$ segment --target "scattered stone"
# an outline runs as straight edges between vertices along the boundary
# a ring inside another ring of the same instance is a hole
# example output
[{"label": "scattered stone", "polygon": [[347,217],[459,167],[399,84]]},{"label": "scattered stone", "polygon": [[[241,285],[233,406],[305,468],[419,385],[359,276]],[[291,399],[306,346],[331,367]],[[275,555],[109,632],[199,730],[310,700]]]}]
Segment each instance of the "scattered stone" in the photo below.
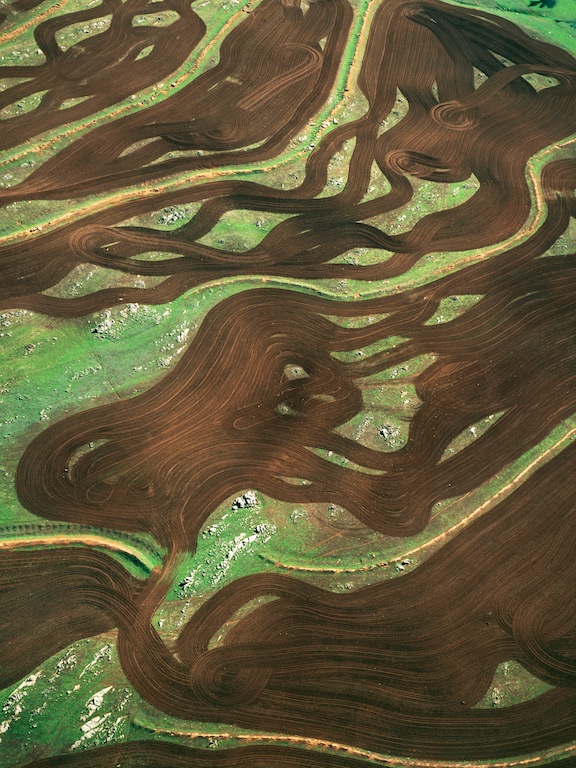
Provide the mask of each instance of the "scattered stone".
[{"label": "scattered stone", "polygon": [[95,327],[91,329],[91,333],[96,334],[104,335],[112,328],[113,324],[110,310],[105,310],[103,318]]},{"label": "scattered stone", "polygon": [[234,499],[231,506],[232,510],[235,511],[239,509],[250,508],[254,508],[258,506],[258,499],[254,491],[250,490],[244,494]]},{"label": "scattered stone", "polygon": [[382,424],[378,430],[378,434],[385,439],[390,448],[394,449],[398,448],[401,443],[400,434],[400,430],[396,428],[389,424]]},{"label": "scattered stone", "polygon": [[172,225],[178,221],[186,218],[185,214],[182,211],[175,207],[171,206],[162,210],[159,215],[158,218],[159,223],[163,225]]},{"label": "scattered stone", "polygon": [[292,523],[296,523],[298,520],[303,519],[307,519],[307,514],[305,510],[299,509],[295,509],[297,510],[293,510],[290,514],[290,518],[292,522]]}]

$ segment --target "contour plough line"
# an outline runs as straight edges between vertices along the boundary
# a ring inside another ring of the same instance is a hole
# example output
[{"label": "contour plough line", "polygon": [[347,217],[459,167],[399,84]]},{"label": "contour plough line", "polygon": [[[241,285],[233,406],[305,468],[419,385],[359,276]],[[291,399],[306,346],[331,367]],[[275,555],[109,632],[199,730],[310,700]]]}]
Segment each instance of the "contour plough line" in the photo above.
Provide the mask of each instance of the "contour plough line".
[{"label": "contour plough line", "polygon": [[[43,753],[37,734],[17,742],[13,718],[0,723],[0,747],[16,765],[37,768],[125,765],[215,768],[358,768],[370,764],[435,768],[550,764],[563,768],[573,759],[576,718],[576,578],[573,476],[576,472],[576,255],[566,243],[575,208],[576,61],[569,52],[525,33],[506,18],[438,0],[257,0],[202,17],[190,0],[110,0],[85,8],[16,0],[9,12],[30,14],[6,39],[33,29],[46,63],[0,67],[8,86],[0,92],[6,165],[0,196],[5,235],[0,239],[0,312],[13,359],[23,338],[26,363],[19,361],[1,397],[32,413],[17,382],[40,359],[20,328],[72,328],[76,353],[97,357],[106,373],[91,404],[38,426],[38,412],[21,419],[7,454],[15,520],[0,544],[0,680],[4,689],[20,685],[75,643],[105,633],[114,639],[121,670],[136,695],[125,735],[95,730],[101,715],[82,722],[82,746],[111,739],[117,742],[82,751],[59,730]],[[173,329],[179,341],[159,343],[161,373],[119,388],[113,334],[105,321],[91,329],[87,316],[122,306],[113,323],[147,321],[145,339],[151,339],[149,306],[171,304],[151,315],[177,323],[177,307],[195,320]],[[511,706],[480,706],[510,660],[547,692],[518,696]],[[56,34],[107,15],[110,25],[63,50]],[[373,532],[386,544],[380,553],[355,554]],[[334,542],[344,530],[351,550],[334,564]],[[407,558],[417,561],[392,579],[382,570]],[[152,12],[170,12],[164,24],[132,23]],[[193,739],[225,740],[218,749],[192,749]],[[92,287],[80,293],[79,266],[91,272]],[[17,502],[40,522],[19,525]],[[279,549],[282,538],[294,542],[293,564]],[[17,105],[40,94],[40,105],[29,112]],[[82,332],[99,340],[84,350]],[[301,524],[308,509],[314,525]]]}]

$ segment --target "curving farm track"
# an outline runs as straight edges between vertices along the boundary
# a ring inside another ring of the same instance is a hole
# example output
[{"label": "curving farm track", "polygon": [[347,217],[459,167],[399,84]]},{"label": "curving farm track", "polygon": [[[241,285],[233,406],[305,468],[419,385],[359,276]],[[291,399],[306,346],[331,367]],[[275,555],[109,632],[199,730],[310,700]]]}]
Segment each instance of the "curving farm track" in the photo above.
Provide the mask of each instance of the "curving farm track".
[{"label": "curving farm track", "polygon": [[[300,574],[264,572],[234,579],[209,594],[169,639],[155,624],[183,558],[193,556],[209,518],[228,500],[250,488],[274,501],[309,509],[338,504],[365,529],[410,543],[428,531],[435,507],[483,487],[533,451],[576,413],[576,257],[571,219],[575,217],[576,158],[569,148],[576,130],[576,60],[568,51],[529,35],[504,17],[434,0],[385,0],[372,4],[360,35],[358,4],[347,0],[267,0],[242,6],[230,28],[223,24],[218,61],[206,66],[194,59],[209,29],[195,5],[183,0],[105,0],[86,9],[44,14],[42,3],[20,1],[7,6],[0,32],[27,11],[43,64],[0,66],[0,79],[19,80],[0,92],[3,114],[0,147],[14,160],[30,140],[42,147],[41,161],[26,176],[0,188],[0,217],[26,217],[27,206],[70,203],[69,219],[0,236],[0,311],[29,311],[30,321],[61,329],[116,306],[165,305],[219,285],[261,277],[261,287],[240,290],[215,303],[192,331],[178,360],[138,394],[78,409],[25,436],[13,480],[21,507],[43,520],[152,536],[165,553],[162,565],[140,580],[105,552],[71,546],[0,549],[0,687],[14,686],[55,654],[82,639],[113,631],[122,671],[137,694],[169,722],[202,722],[245,729],[272,743],[206,751],[150,737],[54,757],[39,751],[29,766],[295,766],[357,768],[367,764],[520,763],[569,767],[576,730],[576,512],[573,493],[576,445],[571,442],[408,573],[340,593]],[[417,403],[403,446],[381,451],[345,431],[367,408],[366,390],[408,366]],[[480,707],[500,664],[512,660],[550,689],[507,707]],[[230,214],[282,216],[252,247],[230,249],[214,234]],[[302,151],[293,149],[330,100],[361,93],[365,108],[348,120],[336,119]],[[114,276],[114,282],[78,295],[57,290],[82,264]],[[111,15],[107,28],[64,49],[61,35],[75,24],[96,22]],[[305,163],[301,178],[287,188],[266,175],[293,156]],[[127,99],[188,68],[162,98],[127,106]],[[150,224],[158,210],[192,205],[188,218],[171,227]],[[346,177],[336,192],[328,184],[346,146]],[[472,193],[452,205],[446,190],[467,183]],[[164,26],[136,22],[137,17],[170,12]],[[40,93],[37,107],[20,115],[14,104]],[[440,193],[431,208],[418,202],[430,185]],[[498,418],[478,437],[475,426],[496,414]],[[339,299],[333,287],[339,280],[353,288]],[[456,451],[450,448],[465,433],[476,436]],[[400,93],[406,110],[391,120]],[[346,258],[371,248],[370,260]],[[463,309],[444,319],[447,303]]]}]

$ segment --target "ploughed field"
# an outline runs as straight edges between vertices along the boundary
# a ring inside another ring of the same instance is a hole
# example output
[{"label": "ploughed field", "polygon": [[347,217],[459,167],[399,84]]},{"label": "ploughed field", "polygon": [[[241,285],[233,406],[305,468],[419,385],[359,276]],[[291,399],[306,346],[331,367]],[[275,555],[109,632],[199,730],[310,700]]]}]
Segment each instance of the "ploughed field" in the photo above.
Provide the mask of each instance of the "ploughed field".
[{"label": "ploughed field", "polygon": [[576,377],[576,13],[568,0],[490,2],[423,0],[14,0],[0,7],[0,765],[10,767],[362,768],[366,766],[548,765],[569,768],[576,759]]}]

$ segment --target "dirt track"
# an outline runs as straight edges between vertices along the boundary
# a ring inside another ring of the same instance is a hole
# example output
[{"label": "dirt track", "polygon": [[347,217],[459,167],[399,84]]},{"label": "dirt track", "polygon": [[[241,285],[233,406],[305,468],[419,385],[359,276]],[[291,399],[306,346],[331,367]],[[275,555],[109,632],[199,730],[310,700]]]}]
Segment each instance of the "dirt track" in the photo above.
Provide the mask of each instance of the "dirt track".
[{"label": "dirt track", "polygon": [[[144,394],[69,417],[38,434],[22,455],[15,482],[23,506],[43,518],[151,534],[170,551],[163,568],[142,585],[103,553],[74,549],[39,552],[0,552],[0,647],[5,687],[73,640],[118,627],[118,648],[124,671],[138,692],[157,708],[173,716],[337,742],[380,753],[431,760],[475,760],[512,757],[565,744],[576,733],[576,521],[573,497],[576,443],[565,449],[409,575],[347,594],[334,594],[287,576],[260,575],[234,581],[201,605],[170,649],[152,627],[152,616],[167,594],[178,554],[194,550],[201,527],[220,502],[250,487],[284,502],[336,502],[373,530],[403,538],[425,530],[434,503],[475,490],[537,444],[576,410],[576,254],[542,256],[566,231],[575,214],[576,160],[552,159],[538,180],[547,212],[528,237],[499,254],[427,285],[389,297],[344,303],[271,287],[241,292],[211,309],[176,367]],[[430,253],[488,248],[519,234],[532,209],[525,165],[534,154],[576,132],[576,61],[564,51],[529,38],[508,21],[434,1],[384,0],[375,17],[357,82],[370,105],[364,117],[332,129],[311,153],[302,185],[285,192],[262,184],[217,180],[217,168],[275,157],[315,114],[333,87],[353,16],[346,0],[318,0],[303,14],[298,0],[264,0],[223,42],[220,63],[159,104],[91,131],[41,165],[22,184],[0,191],[0,205],[17,200],[66,199],[115,189],[182,170],[214,169],[214,182],[124,204],[0,250],[0,306],[25,308],[67,319],[123,302],[162,303],[212,279],[238,275],[375,280],[402,274]],[[146,3],[108,1],[85,14],[114,13],[112,26],[73,54],[89,99],[76,106],[78,119],[155,80],[153,57],[134,59],[150,43],[170,71],[201,41],[202,23],[185,2],[161,3],[179,13],[179,21],[152,33],[129,25]],[[367,378],[426,354],[435,360],[414,382],[421,405],[413,418],[406,447],[386,454],[341,436],[337,430],[363,408],[362,387]],[[39,113],[7,120],[6,147],[57,124],[59,103],[79,93],[65,74],[72,55],[55,48],[55,30],[73,18],[40,23],[36,37],[49,59],[22,88],[48,91]],[[271,746],[239,749],[212,755],[144,742],[90,753],[91,766],[136,754],[142,765],[301,765],[301,750]],[[473,175],[480,187],[463,205],[427,213],[407,232],[391,235],[367,221],[409,203],[419,180],[462,183]],[[253,250],[239,254],[198,243],[232,209],[289,214]],[[42,293],[86,261],[130,274],[164,276],[156,288],[110,288],[79,298],[58,298]],[[497,664],[512,658],[555,688],[533,700],[503,709],[473,709],[490,687]],[[129,217],[190,200],[204,203],[192,221],[170,232],[124,224]],[[321,198],[331,157],[351,137],[356,141],[344,190]],[[448,323],[430,323],[443,299],[481,294],[479,302]],[[504,413],[482,436],[450,458],[443,457],[452,440],[487,416]],[[235,623],[219,647],[211,642],[238,609],[260,596],[276,597]],[[356,247],[380,248],[384,258],[368,267],[336,261]],[[391,337],[405,338],[390,349],[343,362],[337,353],[358,350]],[[398,88],[410,104],[407,115],[386,132],[379,127],[394,106]],[[354,767],[352,758],[306,753],[306,766]],[[373,163],[379,168],[386,193],[366,201]],[[359,467],[346,469],[321,457],[329,450]],[[554,80],[539,91],[523,77],[532,73]],[[377,318],[359,327],[342,327],[343,318]],[[116,34],[121,57],[111,62],[108,41]],[[140,257],[152,251],[172,255],[156,262]],[[163,160],[173,149],[190,153]],[[88,765],[80,754],[69,765]]]}]

